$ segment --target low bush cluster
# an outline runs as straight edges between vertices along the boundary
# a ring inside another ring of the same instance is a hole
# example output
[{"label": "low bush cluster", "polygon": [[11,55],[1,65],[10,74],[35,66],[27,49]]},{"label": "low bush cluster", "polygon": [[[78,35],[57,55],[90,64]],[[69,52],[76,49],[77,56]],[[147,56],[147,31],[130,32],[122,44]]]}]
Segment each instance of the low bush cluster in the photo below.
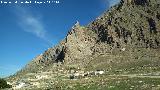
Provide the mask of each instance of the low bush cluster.
[{"label": "low bush cluster", "polygon": [[13,87],[12,86],[8,84],[7,83],[5,80],[0,78],[0,89],[9,88]]}]

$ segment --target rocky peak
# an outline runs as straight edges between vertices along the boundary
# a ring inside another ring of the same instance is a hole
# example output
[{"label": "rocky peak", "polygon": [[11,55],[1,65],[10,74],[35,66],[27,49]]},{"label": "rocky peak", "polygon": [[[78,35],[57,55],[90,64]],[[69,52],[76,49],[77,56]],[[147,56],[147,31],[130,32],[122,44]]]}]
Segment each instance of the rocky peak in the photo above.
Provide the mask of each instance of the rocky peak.
[{"label": "rocky peak", "polygon": [[88,44],[90,44],[88,35],[86,34],[87,28],[86,28],[82,26],[80,26],[80,24],[77,20],[76,22],[69,32],[68,33],[65,39],[66,42],[65,43],[66,52],[65,55],[65,62],[69,63],[73,63],[78,62],[77,60],[81,59],[88,55],[91,55],[92,52],[91,51],[90,46],[93,46]]},{"label": "rocky peak", "polygon": [[[69,31],[67,36],[73,34],[77,34],[75,33],[83,31],[81,29],[81,27],[79,21],[76,21],[76,22],[72,27],[70,31]],[[80,30],[81,30],[82,31],[80,31]]]},{"label": "rocky peak", "polygon": [[76,21],[76,22],[72,28],[73,29],[79,27],[80,27],[80,25],[79,21]]}]

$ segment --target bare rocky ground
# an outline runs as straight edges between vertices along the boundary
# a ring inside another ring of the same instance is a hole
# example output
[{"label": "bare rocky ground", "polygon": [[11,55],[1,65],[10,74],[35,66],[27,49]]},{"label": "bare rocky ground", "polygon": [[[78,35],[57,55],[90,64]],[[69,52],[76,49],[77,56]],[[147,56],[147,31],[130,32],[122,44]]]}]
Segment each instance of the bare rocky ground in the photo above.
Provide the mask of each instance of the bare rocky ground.
[{"label": "bare rocky ground", "polygon": [[[157,61],[151,62],[153,61],[148,61],[145,65],[143,59],[141,62],[143,63],[134,63],[136,62],[130,63],[118,63],[113,65],[113,67],[110,67],[103,69],[105,66],[102,65],[109,62],[102,62],[104,63],[99,65],[101,65],[100,67],[98,64],[94,64],[95,69],[93,68],[87,68],[85,69],[77,68],[74,66],[67,66],[60,64],[55,64],[56,69],[53,71],[49,71],[33,73],[28,73],[22,78],[19,77],[19,80],[15,80],[18,78],[14,78],[9,82],[14,86],[13,88],[17,90],[159,90],[160,88],[160,71],[159,73],[160,66],[156,66],[159,62],[158,58]],[[103,55],[91,61],[95,63],[96,59],[102,60],[106,59],[106,56],[108,59],[108,55],[105,56]],[[132,65],[134,64],[139,64],[137,65]]]},{"label": "bare rocky ground", "polygon": [[[24,79],[19,81],[19,84],[14,84],[17,86],[13,87],[13,88],[17,90],[159,90],[160,88],[160,76],[147,74],[124,74],[116,75],[118,74],[112,75],[105,74],[107,73],[97,75],[85,76],[86,77],[81,76],[72,78],[72,80],[69,76],[71,75],[62,75],[64,74],[54,77],[56,76],[51,76],[53,73],[44,74],[40,73],[42,78],[31,78]],[[35,75],[35,77],[38,75],[36,74],[32,76],[34,77]],[[46,77],[46,76],[50,76],[50,77]],[[24,83],[23,85],[21,84]]]}]

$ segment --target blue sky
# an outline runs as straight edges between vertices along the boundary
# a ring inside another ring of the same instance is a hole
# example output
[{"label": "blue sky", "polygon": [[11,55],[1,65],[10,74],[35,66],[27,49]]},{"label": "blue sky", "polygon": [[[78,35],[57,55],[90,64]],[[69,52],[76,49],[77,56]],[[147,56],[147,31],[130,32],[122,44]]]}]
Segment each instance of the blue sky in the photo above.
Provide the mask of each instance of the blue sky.
[{"label": "blue sky", "polygon": [[[29,4],[0,4],[0,77],[2,77],[10,75],[14,73],[18,70],[19,70],[32,60],[33,58],[42,53],[50,47],[55,45],[66,36],[67,33],[77,20],[79,21],[81,25],[86,25],[100,15],[107,9],[111,6],[118,2],[120,0],[59,0],[59,4],[54,3],[46,4],[33,4],[35,3]],[[13,1],[17,1],[15,0],[10,0]],[[44,1],[46,0],[42,0],[40,1]],[[39,1],[41,0],[36,0]]]}]

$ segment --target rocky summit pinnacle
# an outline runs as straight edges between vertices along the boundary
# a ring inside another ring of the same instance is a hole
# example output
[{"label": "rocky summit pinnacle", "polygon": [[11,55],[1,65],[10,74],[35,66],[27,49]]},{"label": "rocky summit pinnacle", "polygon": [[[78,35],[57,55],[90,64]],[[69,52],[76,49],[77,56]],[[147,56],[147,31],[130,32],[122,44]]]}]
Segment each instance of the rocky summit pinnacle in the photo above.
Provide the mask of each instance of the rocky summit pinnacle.
[{"label": "rocky summit pinnacle", "polygon": [[157,90],[160,88],[159,84],[160,79],[159,75],[160,65],[160,0],[121,0],[120,3],[112,7],[92,22],[85,26],[81,26],[78,20],[74,25],[63,40],[56,46],[50,48],[40,55],[35,58],[21,70],[14,75],[6,79],[12,84],[16,90],[19,84],[16,83],[24,84],[20,89],[36,89],[59,90],[63,89],[74,90],[80,90],[78,89],[87,90],[93,90],[93,88],[97,90],[109,90],[113,89],[120,90],[131,90],[129,89],[138,90]]}]

